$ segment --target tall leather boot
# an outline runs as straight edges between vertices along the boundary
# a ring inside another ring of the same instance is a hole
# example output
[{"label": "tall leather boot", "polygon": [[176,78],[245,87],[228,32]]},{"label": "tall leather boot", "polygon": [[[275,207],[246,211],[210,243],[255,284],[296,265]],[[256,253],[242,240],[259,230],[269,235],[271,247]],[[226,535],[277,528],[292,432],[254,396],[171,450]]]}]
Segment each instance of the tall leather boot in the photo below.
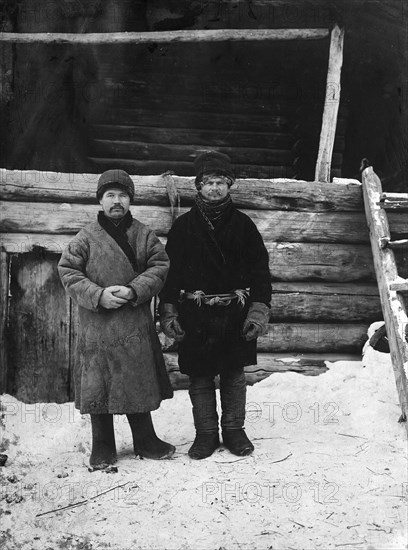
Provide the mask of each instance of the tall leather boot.
[{"label": "tall leather boot", "polygon": [[243,369],[238,369],[233,371],[224,373],[220,376],[220,393],[222,409],[222,415],[221,422],[223,442],[229,451],[234,454],[240,456],[245,456],[250,454],[254,451],[254,446],[248,438],[244,430],[246,398],[246,384],[245,375]]},{"label": "tall leather boot", "polygon": [[103,469],[115,463],[117,458],[112,414],[91,414],[92,440],[92,450],[90,458],[90,465],[96,469]]},{"label": "tall leather boot", "polygon": [[188,452],[190,458],[198,460],[210,457],[220,444],[218,426],[218,419],[214,379],[209,377],[190,377],[190,384],[189,393],[193,408],[193,415],[196,432],[196,436],[192,446]]},{"label": "tall leather boot", "polygon": [[175,447],[172,445],[159,439],[155,432],[150,412],[129,414],[127,416],[132,433],[134,446],[135,455],[144,458],[157,459],[155,460],[171,458],[175,451]]}]

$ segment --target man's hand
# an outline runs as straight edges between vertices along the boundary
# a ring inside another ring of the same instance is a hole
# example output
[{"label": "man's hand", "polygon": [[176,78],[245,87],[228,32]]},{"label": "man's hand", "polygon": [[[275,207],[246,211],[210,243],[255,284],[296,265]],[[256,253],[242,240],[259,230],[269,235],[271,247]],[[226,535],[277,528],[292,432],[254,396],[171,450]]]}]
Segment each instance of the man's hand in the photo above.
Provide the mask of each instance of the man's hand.
[{"label": "man's hand", "polygon": [[122,298],[128,301],[132,300],[136,297],[136,293],[135,292],[131,287],[123,286],[117,286],[118,290],[114,292],[114,295],[120,298]]},{"label": "man's hand", "polygon": [[126,291],[127,296],[130,289],[120,285],[115,285],[113,286],[106,287],[103,291],[98,304],[106,309],[117,309],[124,305],[124,304],[128,302],[128,299],[123,297],[125,293],[124,290]]},{"label": "man's hand", "polygon": [[248,314],[243,326],[243,336],[246,341],[250,341],[255,339],[266,334],[268,329],[269,316],[270,312],[268,307],[266,304],[257,302],[252,302],[249,308]]},{"label": "man's hand", "polygon": [[164,303],[166,304],[160,304],[159,308],[160,314],[160,324],[163,331],[166,336],[178,342],[183,340],[185,336],[185,332],[182,328],[178,320],[178,314],[176,306],[173,304]]}]

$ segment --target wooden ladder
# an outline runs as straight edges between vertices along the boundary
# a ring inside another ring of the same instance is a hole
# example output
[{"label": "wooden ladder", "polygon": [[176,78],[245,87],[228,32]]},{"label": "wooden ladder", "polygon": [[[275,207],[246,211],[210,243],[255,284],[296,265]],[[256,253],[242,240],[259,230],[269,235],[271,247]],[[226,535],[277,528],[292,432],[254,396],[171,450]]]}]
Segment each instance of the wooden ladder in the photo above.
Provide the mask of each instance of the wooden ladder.
[{"label": "wooden ladder", "polygon": [[380,180],[370,165],[362,172],[364,202],[366,215],[370,233],[370,238],[375,270],[388,339],[393,367],[402,414],[399,421],[404,422],[408,433],[407,415],[408,411],[408,320],[406,302],[403,294],[408,292],[408,280],[399,276],[394,250],[398,248],[408,248],[408,239],[392,240],[387,213],[387,211],[406,211],[408,216],[408,194],[398,193],[383,193]]}]

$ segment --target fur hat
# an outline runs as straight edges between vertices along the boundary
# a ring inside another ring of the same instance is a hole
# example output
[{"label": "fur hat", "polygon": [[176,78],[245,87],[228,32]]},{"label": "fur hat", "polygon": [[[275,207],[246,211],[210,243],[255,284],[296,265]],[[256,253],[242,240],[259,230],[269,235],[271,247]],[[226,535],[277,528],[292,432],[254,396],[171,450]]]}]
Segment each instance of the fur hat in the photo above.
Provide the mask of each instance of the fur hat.
[{"label": "fur hat", "polygon": [[126,171],[119,169],[111,169],[103,172],[99,178],[97,186],[96,196],[98,201],[101,199],[104,193],[108,188],[112,188],[116,187],[122,189],[128,193],[132,202],[134,197],[135,191],[134,184],[132,179]]},{"label": "fur hat", "polygon": [[231,160],[229,156],[220,152],[214,151],[209,151],[198,156],[194,162],[194,167],[196,175],[195,184],[198,190],[199,189],[203,176],[213,174],[225,176],[231,180],[229,187],[234,183],[235,179],[231,164]]}]

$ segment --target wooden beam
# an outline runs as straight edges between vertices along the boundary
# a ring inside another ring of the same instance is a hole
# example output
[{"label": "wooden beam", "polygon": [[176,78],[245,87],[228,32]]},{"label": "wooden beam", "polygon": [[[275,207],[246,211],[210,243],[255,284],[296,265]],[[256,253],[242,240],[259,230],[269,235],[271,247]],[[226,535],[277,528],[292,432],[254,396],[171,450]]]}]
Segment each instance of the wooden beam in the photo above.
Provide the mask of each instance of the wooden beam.
[{"label": "wooden beam", "polygon": [[[153,161],[164,160],[169,162],[176,161],[192,161],[202,152],[209,149],[208,145],[206,146],[194,144],[182,145],[171,143],[147,143],[142,141],[116,140],[94,139],[92,143],[91,154],[101,156],[113,156],[123,158],[136,158]],[[292,152],[289,150],[243,147],[230,146],[226,147],[213,146],[211,149],[224,153],[230,156],[231,160],[234,165],[244,164],[259,165],[266,165],[270,166],[286,164],[291,165],[293,158]]]},{"label": "wooden beam", "polygon": [[[303,375],[316,376],[325,373],[329,368],[328,363],[342,360],[355,362],[357,367],[361,362],[361,355],[350,354],[318,353],[307,353],[299,355],[291,353],[259,353],[257,359],[257,365],[248,366],[244,368],[246,379],[248,385],[253,385],[275,373],[292,372],[296,372]],[[188,389],[189,377],[180,373],[178,365],[176,353],[165,353],[164,356],[170,379],[174,389]]]},{"label": "wooden beam", "polygon": [[[291,281],[305,281],[316,280],[330,282],[348,282],[364,280],[374,280],[374,270],[370,245],[324,243],[279,243],[266,241],[265,244],[269,254],[269,263],[272,280]],[[74,235],[64,234],[30,233],[0,233],[0,244],[7,253],[14,254],[22,254],[37,250],[40,255],[45,251],[61,254]],[[164,245],[167,237],[160,237]]]},{"label": "wooden beam", "polygon": [[[363,213],[355,212],[304,212],[272,210],[250,210],[241,210],[252,218],[266,241],[291,242],[314,242],[363,244],[369,241],[366,221]],[[0,201],[0,232],[11,233],[29,233],[74,234],[88,223],[95,221],[99,206],[86,204],[58,203],[43,203]],[[170,208],[157,206],[131,206],[132,215],[150,227],[159,235],[167,235],[172,223]],[[393,213],[395,235],[408,230],[408,218],[403,214]],[[188,208],[180,208],[180,214],[186,212]]]},{"label": "wooden beam", "polygon": [[[343,179],[341,183],[326,184],[289,179],[237,179],[231,190],[231,195],[236,206],[240,208],[247,208],[271,210],[292,210],[316,212],[350,211],[363,212],[363,204],[361,184],[351,180]],[[100,174],[72,173],[63,173],[47,171],[25,171],[0,169],[0,199],[18,201],[77,203],[96,203],[95,192]],[[136,176],[132,176],[135,186],[135,204],[169,206],[164,179],[160,176]],[[182,206],[193,204],[196,191],[193,177],[185,177],[173,175],[172,178],[180,196]]]},{"label": "wooden beam", "polygon": [[197,42],[253,41],[278,40],[306,40],[321,39],[327,37],[329,33],[327,29],[313,29],[309,28],[303,29],[227,29],[205,30],[183,30],[148,32],[122,32],[100,33],[0,33],[0,42],[7,43],[40,44],[83,44],[87,45],[106,44],[112,45],[117,44],[141,44],[164,43]]},{"label": "wooden beam", "polygon": [[8,362],[7,349],[7,335],[8,317],[9,295],[9,278],[10,258],[9,254],[0,247],[0,393],[7,393]]},{"label": "wooden beam", "polygon": [[264,336],[258,339],[258,352],[309,352],[318,353],[331,352],[354,353],[361,353],[363,345],[367,339],[367,332],[369,325],[365,323],[358,324],[320,323],[271,323],[268,327],[268,333]]},{"label": "wooden beam", "polygon": [[377,285],[372,283],[343,283],[301,282],[273,282],[270,319],[271,323],[285,322],[301,323],[305,322],[314,323],[352,323],[363,324],[381,320],[383,318]]},{"label": "wooden beam", "polygon": [[[380,241],[384,237],[390,239],[390,231],[386,213],[378,204],[382,190],[380,180],[371,167],[367,167],[363,172],[363,190],[366,214],[370,231],[370,238],[382,309],[386,326],[397,389],[403,418],[407,421],[408,407],[408,343],[405,338],[405,332],[408,325],[408,318],[403,298],[398,292],[390,289],[390,283],[398,280],[399,276],[393,250],[388,248],[381,248]],[[408,432],[408,422],[405,423]]]},{"label": "wooden beam", "polygon": [[[123,169],[129,173],[150,174],[160,174],[170,170],[182,176],[189,176],[194,173],[193,157],[190,161],[173,161],[164,159],[152,160],[134,160],[134,158],[126,158],[90,156],[86,158],[94,166],[96,171],[104,171],[110,169]],[[289,178],[293,173],[292,163],[288,164],[261,165],[249,164],[234,164],[234,171],[241,178]]]},{"label": "wooden beam", "polygon": [[244,127],[246,131],[267,132],[281,132],[289,130],[289,118],[284,114],[271,115],[267,117],[263,115],[252,115],[221,112],[203,112],[195,110],[188,110],[188,116],[186,116],[186,107],[181,111],[169,110],[165,104],[162,108],[148,109],[146,107],[140,108],[140,103],[138,107],[118,108],[107,111],[101,108],[99,113],[95,113],[95,123],[122,125],[134,124],[137,120],[138,125],[162,128],[164,126],[182,129],[191,129],[192,124],[194,129],[241,131]]},{"label": "wooden beam", "polygon": [[314,243],[266,242],[265,244],[269,254],[269,265],[273,280],[290,281],[308,281],[315,280],[337,282],[349,282],[363,280],[375,280],[371,249],[368,245],[360,244]]},{"label": "wooden beam", "polygon": [[326,86],[326,93],[323,114],[318,154],[315,173],[315,181],[330,182],[330,173],[337,121],[337,117],[340,100],[341,76],[341,69],[343,61],[343,53],[344,29],[340,29],[337,25],[332,29],[329,56],[329,61]]},{"label": "wooden beam", "polygon": [[[92,139],[98,138],[102,139],[142,141],[150,143],[158,142],[188,145],[192,143],[205,146],[229,146],[232,140],[239,147],[257,147],[261,138],[264,147],[271,148],[293,148],[295,137],[289,132],[259,132],[244,130],[237,130],[232,133],[229,129],[199,129],[156,127],[136,125],[95,124],[89,126],[89,134]],[[339,150],[344,148],[344,137],[340,140],[336,140]]]}]

